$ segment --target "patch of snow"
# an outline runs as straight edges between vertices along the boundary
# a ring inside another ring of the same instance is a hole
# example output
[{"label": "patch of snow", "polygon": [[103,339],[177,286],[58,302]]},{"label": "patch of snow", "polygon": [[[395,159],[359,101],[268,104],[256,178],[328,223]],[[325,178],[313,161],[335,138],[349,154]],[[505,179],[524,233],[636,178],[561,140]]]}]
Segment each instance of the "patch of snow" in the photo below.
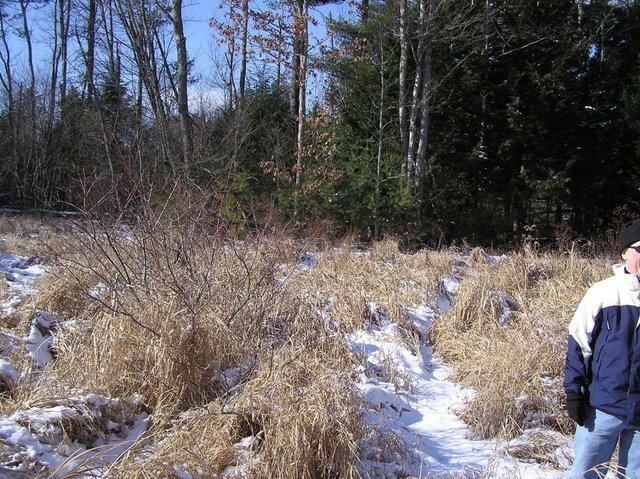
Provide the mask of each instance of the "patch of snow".
[{"label": "patch of snow", "polygon": [[[218,377],[219,382],[227,389],[231,389],[239,384],[243,376],[255,366],[254,360],[250,358],[245,358],[241,365],[237,367],[231,367],[226,369],[219,374]],[[218,369],[214,367],[216,370]]]},{"label": "patch of snow", "polygon": [[460,282],[456,277],[446,277],[438,280],[437,291],[436,307],[439,313],[443,313],[449,310],[455,301],[459,292]]},{"label": "patch of snow", "polygon": [[8,252],[2,252],[0,255],[0,273],[5,279],[9,293],[8,299],[0,302],[0,310],[6,315],[10,315],[14,314],[22,299],[32,289],[32,285],[35,280],[45,274],[45,269],[40,258],[28,258]]},{"label": "patch of snow", "polygon": [[428,339],[428,332],[431,326],[437,317],[437,312],[431,307],[427,305],[421,305],[416,308],[405,308],[405,313],[409,322],[413,328],[418,334],[421,341],[426,342]]},{"label": "patch of snow", "polygon": [[87,293],[89,297],[93,299],[100,300],[108,289],[107,285],[104,283],[100,282],[90,290]]},{"label": "patch of snow", "polygon": [[193,479],[193,476],[187,472],[174,465],[172,469],[173,474],[175,475],[177,479]]},{"label": "patch of snow", "polygon": [[297,262],[294,267],[288,264],[280,264],[275,270],[279,272],[283,275],[276,278],[274,280],[280,283],[284,283],[295,274],[298,273],[304,272],[316,266],[319,259],[317,255],[309,252],[306,252],[299,255]]},{"label": "patch of snow", "polygon": [[3,358],[0,358],[0,377],[8,380],[12,383],[17,383],[20,377],[19,373],[17,371],[11,362]]},{"label": "patch of snow", "polygon": [[232,446],[235,457],[232,465],[227,466],[221,473],[222,478],[236,479],[241,478],[249,478],[249,472],[250,466],[256,464],[260,457],[254,451],[255,446],[259,439],[255,436],[249,436],[244,438]]},{"label": "patch of snow", "polygon": [[[43,444],[35,434],[25,427],[21,425],[12,417],[10,418],[0,418],[0,436],[6,444],[11,444],[16,449],[20,451],[20,454],[14,454],[10,461],[6,462],[18,464],[15,470],[22,470],[22,463],[25,458],[31,461],[36,461],[50,467],[55,468],[64,462],[65,458],[56,452],[52,446],[47,444]],[[10,469],[6,465],[3,467]]]},{"label": "patch of snow", "polygon": [[31,281],[43,275],[45,271],[40,258],[27,258],[11,253],[4,252],[0,254],[0,271],[11,278],[10,282],[23,287],[23,289],[31,283]]},{"label": "patch of snow", "polygon": [[298,269],[303,271],[313,267],[317,264],[318,260],[318,256],[314,254],[309,252],[305,252],[300,255],[298,259],[297,268]]},{"label": "patch of snow", "polygon": [[[118,400],[94,395],[67,399],[68,404],[61,404],[47,408],[34,408],[18,411],[8,417],[0,417],[0,437],[5,444],[10,445],[13,452],[10,457],[4,456],[0,468],[0,478],[5,474],[24,472],[28,478],[34,467],[48,469],[51,478],[63,477],[74,470],[74,477],[98,477],[102,475],[100,469],[112,463],[138,440],[149,427],[149,418],[146,413],[122,415],[118,421],[108,420],[109,406],[120,412],[122,403]],[[96,434],[87,436],[95,439],[90,443],[81,443],[76,439],[70,441],[62,425],[74,420],[82,422],[99,421],[102,426],[106,428],[106,433],[99,430]],[[86,471],[86,475],[75,475],[79,467]]]},{"label": "patch of snow", "polygon": [[519,309],[519,305],[515,299],[505,292],[501,291],[489,291],[487,293],[489,301],[490,301],[499,314],[498,321],[502,327],[509,327],[509,321],[513,313]]},{"label": "patch of snow", "polygon": [[53,337],[51,334],[51,329],[53,325],[53,318],[48,314],[39,310],[33,317],[31,323],[29,335],[26,339],[26,345],[31,361],[35,368],[39,369],[44,367],[51,362],[53,358],[50,351],[50,347],[53,341]]},{"label": "patch of snow", "polygon": [[5,315],[9,316],[13,314],[17,311],[18,306],[22,303],[22,298],[18,295],[12,295],[6,300],[0,302],[0,308]]},{"label": "patch of snow", "polygon": [[[424,344],[417,353],[404,345],[397,329],[390,324],[378,328],[358,331],[348,336],[350,347],[367,367],[361,370],[359,388],[369,407],[363,418],[376,433],[365,447],[364,466],[368,478],[395,478],[399,475],[419,477],[460,477],[471,478],[490,477],[501,478],[513,477],[515,470],[520,478],[560,478],[564,474],[558,470],[520,461],[504,454],[500,445],[495,441],[473,439],[473,432],[456,414],[473,396],[473,391],[464,389],[449,380],[450,371],[444,364],[432,358],[431,348]],[[425,335],[437,312],[425,304],[412,311],[407,310],[411,322],[418,321],[419,328]],[[410,457],[399,460],[397,452],[408,449]],[[450,280],[447,292],[455,288],[456,283]],[[386,443],[404,446],[389,447]]]}]

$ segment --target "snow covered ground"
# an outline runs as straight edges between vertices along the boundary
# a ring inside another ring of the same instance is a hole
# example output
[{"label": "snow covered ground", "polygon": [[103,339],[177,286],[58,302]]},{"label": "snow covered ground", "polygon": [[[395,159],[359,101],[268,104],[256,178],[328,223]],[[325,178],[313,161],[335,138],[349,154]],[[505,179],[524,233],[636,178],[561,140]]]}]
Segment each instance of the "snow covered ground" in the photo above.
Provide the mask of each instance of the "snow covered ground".
[{"label": "snow covered ground", "polygon": [[[572,438],[560,436],[556,459],[562,470],[547,468],[538,464],[519,461],[507,453],[511,445],[473,438],[469,429],[455,414],[474,393],[449,381],[449,368],[434,357],[426,335],[430,326],[455,299],[459,285],[455,277],[442,280],[438,301],[405,310],[411,323],[422,339],[420,354],[416,354],[403,340],[396,324],[389,320],[383,308],[373,303],[369,305],[371,319],[362,330],[352,333],[348,338],[351,349],[367,366],[358,371],[360,380],[358,386],[370,405],[364,418],[379,435],[368,440],[363,455],[363,467],[370,478],[414,477],[419,478],[558,478],[563,477],[571,459]],[[86,478],[99,475],[98,469],[123,452],[146,430],[149,420],[146,414],[128,414],[125,422],[109,417],[109,411],[122,411],[124,406],[113,399],[92,395],[72,398],[49,408],[35,408],[18,411],[8,417],[0,417],[0,449],[3,461],[0,465],[0,478],[21,477],[22,465],[37,463],[57,472],[55,478],[79,464],[86,465]],[[0,273],[7,285],[6,299],[0,302],[0,309],[9,315],[29,292],[34,280],[47,272],[37,260],[5,252],[0,255]],[[47,363],[50,319],[45,313],[35,314],[28,337],[17,337],[2,333],[0,346],[27,345],[35,370]],[[102,434],[89,445],[78,441],[67,444],[65,448],[53,447],[51,437],[64,435],[57,425],[64,418],[86,419],[88,415],[93,420],[102,421]],[[7,360],[0,359],[0,379],[17,382],[19,374]],[[296,274],[302,274],[317,263],[317,258],[309,253],[301,260]],[[400,440],[409,448],[409,456],[401,456],[390,445],[393,440]],[[322,316],[330,321],[330,311],[321,311]],[[135,405],[129,405],[128,411],[135,409]]]},{"label": "snow covered ground", "polygon": [[[367,398],[371,407],[367,419],[372,425],[383,426],[403,439],[413,452],[413,457],[406,461],[386,463],[380,460],[380,455],[373,454],[367,458],[371,477],[397,477],[401,475],[419,477],[452,477],[479,478],[483,477],[510,478],[563,478],[563,471],[547,469],[540,465],[522,462],[504,455],[508,445],[490,441],[473,439],[470,430],[455,414],[473,394],[448,380],[450,369],[433,357],[430,346],[423,344],[420,355],[413,354],[407,347],[403,347],[395,324],[383,320],[380,326],[355,333],[350,338],[353,350],[365,355],[372,370],[381,370],[385,362],[392,361],[400,377],[400,381],[389,382],[382,379],[361,374],[360,388]],[[420,328],[425,328],[437,318],[437,313],[427,305],[410,312],[413,321]],[[557,451],[559,462],[568,465],[567,459],[571,454],[571,439],[566,437],[564,446]]]}]

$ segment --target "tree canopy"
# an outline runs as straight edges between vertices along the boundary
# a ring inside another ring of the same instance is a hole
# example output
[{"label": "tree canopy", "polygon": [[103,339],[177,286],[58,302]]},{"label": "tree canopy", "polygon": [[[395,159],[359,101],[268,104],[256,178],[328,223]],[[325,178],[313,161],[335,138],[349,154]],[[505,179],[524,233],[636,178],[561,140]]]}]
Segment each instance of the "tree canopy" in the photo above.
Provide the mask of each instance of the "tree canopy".
[{"label": "tree canopy", "polygon": [[[212,192],[228,220],[250,226],[272,213],[300,224],[329,219],[340,230],[355,230],[364,236],[403,235],[430,245],[461,241],[498,245],[518,242],[526,234],[551,243],[558,231],[570,231],[574,237],[597,235],[640,213],[638,182],[640,167],[640,2],[629,0],[493,0],[461,2],[450,0],[364,0],[349,17],[313,14],[320,4],[326,13],[332,4],[308,0],[259,2],[233,0],[224,3],[225,17],[212,22],[211,33],[223,48],[225,61],[211,74],[226,97],[217,104],[194,106],[187,96],[194,59],[182,27],[181,3],[156,0],[58,1],[37,5],[51,10],[51,55],[48,73],[36,72],[32,55],[16,61],[16,44],[31,46],[30,25],[35,3],[0,2],[0,163],[2,169],[0,205],[13,207],[84,208],[108,196],[114,198],[106,209],[125,208],[134,191],[164,198],[179,177],[195,190]],[[312,39],[319,21],[326,29],[320,44]],[[313,78],[322,78],[321,87],[310,88]]]}]

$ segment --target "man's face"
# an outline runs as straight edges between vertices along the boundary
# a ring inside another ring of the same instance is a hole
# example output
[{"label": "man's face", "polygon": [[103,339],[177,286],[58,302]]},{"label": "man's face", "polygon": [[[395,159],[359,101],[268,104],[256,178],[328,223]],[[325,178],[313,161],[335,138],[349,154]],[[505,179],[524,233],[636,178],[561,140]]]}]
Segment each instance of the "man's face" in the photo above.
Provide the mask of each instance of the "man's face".
[{"label": "man's face", "polygon": [[640,252],[637,250],[640,250],[640,241],[637,241],[627,248],[625,250],[622,254],[622,257],[625,263],[626,268],[628,272],[636,275],[640,274]]}]

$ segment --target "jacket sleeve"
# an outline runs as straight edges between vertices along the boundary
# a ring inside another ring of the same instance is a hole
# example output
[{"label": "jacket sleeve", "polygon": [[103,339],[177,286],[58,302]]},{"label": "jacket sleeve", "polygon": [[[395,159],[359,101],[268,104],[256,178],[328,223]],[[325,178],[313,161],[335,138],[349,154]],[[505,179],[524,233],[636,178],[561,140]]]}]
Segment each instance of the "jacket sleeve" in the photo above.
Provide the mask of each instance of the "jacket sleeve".
[{"label": "jacket sleeve", "polygon": [[593,340],[600,321],[602,310],[602,303],[601,294],[596,287],[591,287],[580,303],[569,325],[568,347],[565,364],[565,373],[563,385],[566,392],[579,393],[586,392],[582,390],[589,384]]}]

